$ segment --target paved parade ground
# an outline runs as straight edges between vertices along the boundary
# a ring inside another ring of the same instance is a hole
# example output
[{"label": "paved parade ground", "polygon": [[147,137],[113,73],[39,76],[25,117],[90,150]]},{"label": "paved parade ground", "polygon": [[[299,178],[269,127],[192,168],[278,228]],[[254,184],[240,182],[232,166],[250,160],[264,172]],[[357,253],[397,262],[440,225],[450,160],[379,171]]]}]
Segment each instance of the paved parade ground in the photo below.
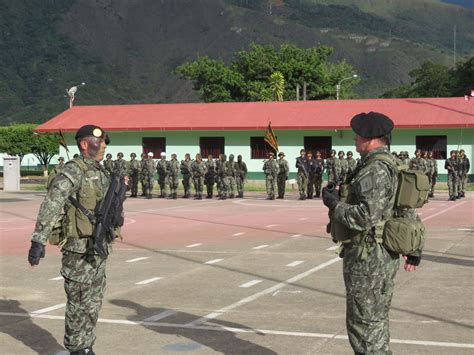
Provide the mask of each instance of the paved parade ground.
[{"label": "paved parade ground", "polygon": [[[198,200],[129,199],[125,202],[126,218],[123,241],[116,243],[108,261],[107,288],[97,330],[97,340],[93,350],[98,354],[352,354],[345,328],[345,300],[341,261],[335,253],[335,246],[326,232],[327,210],[320,200],[297,201],[296,192],[285,200],[265,201],[264,194],[253,193],[240,200]],[[390,323],[394,354],[474,354],[474,279],[473,275],[474,193],[468,193],[466,198],[448,203],[446,192],[440,192],[419,211],[428,231],[423,260],[417,272],[406,274],[402,267],[397,276]],[[56,247],[48,246],[39,266],[31,270],[26,259],[36,215],[45,193],[6,193],[2,191],[0,197],[0,354],[66,354],[62,346],[65,295],[60,275],[60,253]]]}]

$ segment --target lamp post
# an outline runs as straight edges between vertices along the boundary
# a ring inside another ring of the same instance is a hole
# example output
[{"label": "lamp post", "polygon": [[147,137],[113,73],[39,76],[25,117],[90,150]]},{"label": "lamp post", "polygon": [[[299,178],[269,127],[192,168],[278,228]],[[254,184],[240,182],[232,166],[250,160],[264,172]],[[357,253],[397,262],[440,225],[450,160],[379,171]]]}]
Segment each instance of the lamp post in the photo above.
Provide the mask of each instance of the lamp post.
[{"label": "lamp post", "polygon": [[69,89],[66,89],[66,92],[69,98],[69,108],[71,108],[73,107],[73,103],[75,99],[75,95],[78,89],[78,86],[83,86],[87,84],[84,82],[83,81],[80,85],[74,86]]},{"label": "lamp post", "polygon": [[357,74],[353,74],[352,76],[341,79],[336,86],[336,99],[339,100],[340,98],[340,91],[342,82],[344,82],[344,81],[357,78],[358,76]]}]

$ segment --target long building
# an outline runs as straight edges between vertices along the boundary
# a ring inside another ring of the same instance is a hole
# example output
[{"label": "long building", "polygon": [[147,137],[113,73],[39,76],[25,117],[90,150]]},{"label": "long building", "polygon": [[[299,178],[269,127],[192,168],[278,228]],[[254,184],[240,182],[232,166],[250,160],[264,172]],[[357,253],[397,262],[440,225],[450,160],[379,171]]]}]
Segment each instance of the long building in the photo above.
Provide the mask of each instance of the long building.
[{"label": "long building", "polygon": [[[314,151],[320,150],[325,158],[331,149],[353,151],[355,158],[354,135],[350,128],[350,120],[357,113],[374,111],[381,112],[392,118],[395,124],[391,149],[398,152],[404,150],[413,155],[415,149],[432,150],[438,162],[440,180],[446,180],[444,161],[452,149],[464,149],[469,159],[473,157],[474,131],[474,99],[454,98],[373,99],[355,100],[218,103],[109,105],[91,106],[76,106],[65,111],[38,127],[36,132],[63,132],[72,155],[77,151],[73,133],[84,124],[94,124],[102,127],[110,135],[111,143],[107,150],[115,157],[118,152],[123,152],[126,158],[132,153],[153,152],[157,159],[161,152],[176,153],[181,161],[187,152],[193,157],[197,152],[206,157],[211,153],[215,158],[219,153],[241,155],[249,168],[249,179],[263,179],[262,165],[267,153],[271,149],[263,139],[270,121],[277,137],[280,150],[285,153],[293,175],[296,171],[294,164],[301,148]],[[66,153],[61,148],[61,156]]]}]

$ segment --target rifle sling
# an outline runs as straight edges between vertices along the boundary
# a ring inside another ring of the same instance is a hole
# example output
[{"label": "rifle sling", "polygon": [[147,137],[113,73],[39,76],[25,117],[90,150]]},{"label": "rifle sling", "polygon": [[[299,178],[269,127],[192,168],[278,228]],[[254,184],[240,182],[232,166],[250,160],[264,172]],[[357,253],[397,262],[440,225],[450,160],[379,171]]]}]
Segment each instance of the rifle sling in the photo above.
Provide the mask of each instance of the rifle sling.
[{"label": "rifle sling", "polygon": [[89,220],[92,224],[95,224],[96,222],[95,216],[87,209],[77,201],[74,197],[70,196],[68,198],[72,205],[81,211]]}]

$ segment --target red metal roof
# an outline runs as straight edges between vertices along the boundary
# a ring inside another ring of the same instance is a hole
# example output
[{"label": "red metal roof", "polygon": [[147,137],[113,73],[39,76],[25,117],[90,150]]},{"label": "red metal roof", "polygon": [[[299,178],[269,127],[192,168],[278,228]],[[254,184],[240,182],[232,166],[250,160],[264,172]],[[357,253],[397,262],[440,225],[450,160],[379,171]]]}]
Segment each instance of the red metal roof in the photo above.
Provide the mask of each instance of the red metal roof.
[{"label": "red metal roof", "polygon": [[263,102],[225,103],[150,104],[120,105],[77,106],[67,110],[36,128],[36,132],[65,131],[74,131],[86,124],[95,124],[107,131],[147,131],[176,130],[265,130],[270,120],[274,129],[300,130],[305,129],[339,129],[350,128],[350,121],[353,116],[361,112],[377,111],[385,114],[392,118],[396,128],[441,128],[474,127],[474,100],[451,98],[376,99],[352,100]]}]

